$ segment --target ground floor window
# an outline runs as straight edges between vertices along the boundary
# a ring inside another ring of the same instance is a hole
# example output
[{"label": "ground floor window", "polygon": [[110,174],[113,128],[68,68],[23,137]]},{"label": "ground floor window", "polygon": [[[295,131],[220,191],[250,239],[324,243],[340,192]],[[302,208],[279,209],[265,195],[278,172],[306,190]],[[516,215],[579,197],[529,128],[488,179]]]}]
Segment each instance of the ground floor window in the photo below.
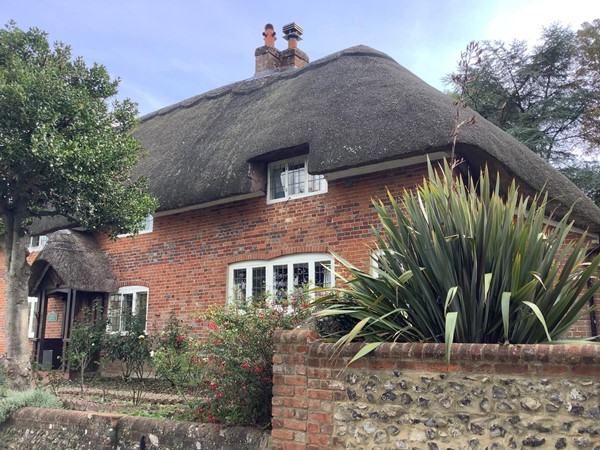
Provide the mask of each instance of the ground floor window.
[{"label": "ground floor window", "polygon": [[261,260],[249,261],[230,265],[228,281],[229,291],[229,297],[234,300],[261,301],[267,299],[271,300],[275,303],[287,299],[290,293],[309,287],[333,287],[333,260],[330,254],[309,253],[286,256],[267,261]]},{"label": "ground floor window", "polygon": [[29,338],[34,338],[36,330],[37,323],[36,310],[38,299],[37,297],[28,297],[29,310],[28,333]]},{"label": "ground floor window", "polygon": [[110,295],[109,300],[107,314],[108,323],[107,328],[109,332],[118,333],[116,332],[125,333],[129,332],[132,316],[142,321],[142,325],[144,329],[146,328],[148,301],[148,288],[141,286],[128,286],[122,288],[116,293]]}]

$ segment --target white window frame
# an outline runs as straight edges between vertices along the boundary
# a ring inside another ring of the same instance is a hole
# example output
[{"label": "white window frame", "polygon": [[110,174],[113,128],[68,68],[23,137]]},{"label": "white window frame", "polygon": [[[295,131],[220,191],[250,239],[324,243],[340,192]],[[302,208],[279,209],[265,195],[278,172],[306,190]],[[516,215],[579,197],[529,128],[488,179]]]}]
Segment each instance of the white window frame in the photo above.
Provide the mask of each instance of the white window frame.
[{"label": "white window frame", "polygon": [[[49,238],[45,235],[40,235],[38,236],[31,236],[29,240],[28,246],[28,250],[31,252],[38,252],[42,250],[45,246]],[[36,240],[37,238],[37,244],[34,244],[34,240]]]},{"label": "white window frame", "polygon": [[[308,284],[314,288],[315,272],[316,263],[325,262],[329,263],[329,268],[324,269],[328,272],[330,287],[334,287],[335,283],[334,268],[334,260],[330,253],[304,253],[299,254],[284,256],[269,260],[257,260],[240,262],[229,265],[228,272],[228,301],[234,301],[238,295],[234,281],[234,271],[242,269],[246,269],[246,276],[245,299],[249,301],[252,297],[252,269],[257,268],[265,268],[265,282],[266,280],[265,294],[271,296],[274,290],[273,280],[274,266],[287,265],[287,293],[292,292],[297,289],[294,285],[293,268],[294,264],[308,264],[309,271],[308,276]],[[310,296],[314,296],[313,292]]]},{"label": "white window frame", "polygon": [[36,297],[28,297],[29,308],[28,331],[28,337],[31,339],[35,338],[36,328],[37,323],[36,318],[36,313],[38,298]]},{"label": "white window frame", "polygon": [[[291,158],[272,162],[268,164],[267,171],[267,204],[282,202],[289,200],[327,193],[328,189],[327,181],[323,175],[312,175],[308,173],[308,156],[301,156],[299,157]],[[288,168],[290,164],[303,163],[303,168],[304,185],[303,192],[291,194],[288,193],[289,176],[282,177],[282,183],[284,191],[284,197],[272,198],[272,169],[276,166],[285,165],[286,168],[283,173],[289,173]],[[311,191],[311,183],[318,183],[319,188]]]},{"label": "white window frame", "polygon": [[[144,220],[143,225],[144,223],[144,227],[136,234],[138,235],[150,233],[153,231],[153,221],[154,217],[152,215],[148,215]],[[134,236],[134,234],[132,233],[123,233],[125,234],[121,234],[117,235],[118,238]]]},{"label": "white window frame", "polygon": [[[132,305],[132,310],[131,312],[133,316],[137,315],[139,308],[137,293],[146,293],[146,304],[145,327],[144,331],[146,332],[148,326],[149,294],[149,289],[144,286],[126,286],[121,288],[116,292],[109,295],[107,311],[107,317],[108,321],[107,326],[107,332],[114,334],[118,333],[122,334],[126,334],[130,331],[122,329],[122,323],[120,319],[123,314],[123,296],[126,294],[134,294]],[[120,324],[120,328],[117,330],[112,329],[112,325],[110,321],[111,307],[112,298],[115,294],[120,296],[119,320]]]}]

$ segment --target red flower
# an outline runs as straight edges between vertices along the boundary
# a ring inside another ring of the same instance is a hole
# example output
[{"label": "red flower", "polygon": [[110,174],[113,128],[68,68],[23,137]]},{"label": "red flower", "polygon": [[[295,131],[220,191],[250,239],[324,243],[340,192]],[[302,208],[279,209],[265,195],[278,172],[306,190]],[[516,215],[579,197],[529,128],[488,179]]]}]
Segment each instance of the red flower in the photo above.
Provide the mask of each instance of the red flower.
[{"label": "red flower", "polygon": [[217,418],[213,416],[209,416],[206,420],[207,423],[218,423],[218,419]]},{"label": "red flower", "polygon": [[210,386],[212,390],[216,390],[218,389],[218,385],[216,383],[212,383]]},{"label": "red flower", "polygon": [[177,342],[181,342],[186,339],[186,336],[184,335],[181,335],[177,336],[176,340]]},{"label": "red flower", "polygon": [[208,322],[208,325],[207,325],[209,329],[214,331],[217,330],[217,325],[213,322],[212,321]]},{"label": "red flower", "polygon": [[219,393],[216,394],[216,399],[218,400],[222,399],[223,395],[223,394],[219,392]]},{"label": "red flower", "polygon": [[260,373],[262,372],[262,368],[260,366],[256,366],[255,368],[254,366],[254,372],[256,373]]},{"label": "red flower", "polygon": [[251,365],[248,363],[246,362],[239,365],[243,368],[250,368]]}]

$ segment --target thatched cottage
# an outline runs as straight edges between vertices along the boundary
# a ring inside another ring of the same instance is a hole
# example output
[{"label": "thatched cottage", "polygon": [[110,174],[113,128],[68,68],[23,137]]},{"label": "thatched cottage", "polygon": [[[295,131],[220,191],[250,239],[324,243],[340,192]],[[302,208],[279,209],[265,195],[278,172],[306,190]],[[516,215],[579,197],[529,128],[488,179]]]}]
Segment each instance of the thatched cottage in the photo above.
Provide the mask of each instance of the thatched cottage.
[{"label": "thatched cottage", "polygon": [[[228,298],[257,296],[293,290],[310,281],[319,286],[332,286],[333,251],[363,268],[370,267],[371,225],[377,223],[370,199],[411,188],[426,175],[426,159],[437,160],[450,154],[456,109],[451,98],[433,88],[386,55],[366,46],[352,47],[313,62],[296,45],[303,31],[294,23],[283,28],[288,48],[282,51],[275,48],[273,26],[264,28],[265,45],[256,50],[256,74],[250,78],[194,97],[144,116],[135,134],[148,154],[135,170],[149,178],[151,190],[161,204],[141,234],[112,241],[80,231],[61,231],[53,233],[33,264],[30,282],[31,307],[31,337],[35,339],[37,359],[57,362],[74,317],[81,306],[101,297],[107,306],[112,331],[126,331],[120,316],[127,310],[146,315],[148,331],[159,329],[173,312],[182,318],[226,302]],[[515,177],[527,193],[546,189],[560,213],[572,207],[577,232],[589,229],[591,238],[597,242],[600,231],[600,209],[559,172],[508,134],[472,112],[476,122],[459,130],[456,154],[464,160],[463,167],[477,170],[486,164],[506,178]],[[583,324],[581,333],[589,335],[593,320]]]}]

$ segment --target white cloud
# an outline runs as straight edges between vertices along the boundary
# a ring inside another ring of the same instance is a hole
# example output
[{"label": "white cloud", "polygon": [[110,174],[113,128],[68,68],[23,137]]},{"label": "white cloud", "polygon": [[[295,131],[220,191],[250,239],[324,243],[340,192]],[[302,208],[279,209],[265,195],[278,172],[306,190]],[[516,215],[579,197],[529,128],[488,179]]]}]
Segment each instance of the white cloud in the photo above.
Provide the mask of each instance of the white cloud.
[{"label": "white cloud", "polygon": [[590,21],[600,17],[600,0],[531,0],[526,2],[522,0],[509,0],[496,3],[495,10],[487,24],[486,39],[501,40],[508,42],[516,39],[534,42],[538,39],[542,28],[556,22],[571,26],[574,30],[578,29],[583,22]]}]

